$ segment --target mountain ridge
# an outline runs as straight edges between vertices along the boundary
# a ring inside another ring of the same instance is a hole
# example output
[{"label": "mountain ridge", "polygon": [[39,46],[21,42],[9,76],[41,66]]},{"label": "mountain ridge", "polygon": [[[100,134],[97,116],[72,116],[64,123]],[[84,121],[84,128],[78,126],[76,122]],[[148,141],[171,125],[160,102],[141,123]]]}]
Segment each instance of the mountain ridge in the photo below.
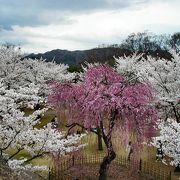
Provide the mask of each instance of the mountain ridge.
[{"label": "mountain ridge", "polygon": [[76,66],[81,64],[85,62],[85,61],[90,62],[100,62],[104,63],[106,62],[111,65],[114,64],[114,56],[119,56],[130,55],[131,53],[132,52],[126,49],[114,48],[105,47],[107,48],[97,48],[86,50],[76,50],[72,51],[59,49],[56,49],[42,53],[35,54],[33,53],[25,57],[27,58],[38,59],[42,58],[47,60],[45,61],[50,61],[54,60],[57,63],[62,63],[67,64],[71,66],[75,65]]}]

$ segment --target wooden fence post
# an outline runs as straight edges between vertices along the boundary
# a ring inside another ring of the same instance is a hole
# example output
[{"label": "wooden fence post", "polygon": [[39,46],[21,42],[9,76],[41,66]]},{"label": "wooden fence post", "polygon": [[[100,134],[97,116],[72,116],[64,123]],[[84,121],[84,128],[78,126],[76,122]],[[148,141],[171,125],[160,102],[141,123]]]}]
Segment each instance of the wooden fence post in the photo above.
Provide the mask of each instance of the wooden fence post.
[{"label": "wooden fence post", "polygon": [[51,180],[51,168],[49,166],[48,178],[48,180]]},{"label": "wooden fence post", "polygon": [[169,176],[169,180],[171,180],[171,172],[170,170]]},{"label": "wooden fence post", "polygon": [[74,160],[75,162],[74,156],[73,154],[72,159],[72,163],[73,161],[72,165],[74,166]]},{"label": "wooden fence post", "polygon": [[143,170],[142,169],[142,159],[140,157],[139,166],[139,171]]}]

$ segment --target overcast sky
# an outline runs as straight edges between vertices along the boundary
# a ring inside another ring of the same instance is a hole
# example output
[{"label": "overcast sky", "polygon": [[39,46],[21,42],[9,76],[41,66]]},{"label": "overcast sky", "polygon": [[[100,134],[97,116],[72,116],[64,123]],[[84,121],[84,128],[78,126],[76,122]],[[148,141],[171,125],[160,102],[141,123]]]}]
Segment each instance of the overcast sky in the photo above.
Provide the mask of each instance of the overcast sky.
[{"label": "overcast sky", "polygon": [[142,32],[146,30],[158,34],[180,32],[180,0],[0,0],[0,43],[4,43],[6,42],[15,44],[21,46],[24,52],[43,52],[55,49],[66,49],[70,50],[85,49],[96,47],[100,44],[106,44],[119,43],[131,33],[136,32]]}]

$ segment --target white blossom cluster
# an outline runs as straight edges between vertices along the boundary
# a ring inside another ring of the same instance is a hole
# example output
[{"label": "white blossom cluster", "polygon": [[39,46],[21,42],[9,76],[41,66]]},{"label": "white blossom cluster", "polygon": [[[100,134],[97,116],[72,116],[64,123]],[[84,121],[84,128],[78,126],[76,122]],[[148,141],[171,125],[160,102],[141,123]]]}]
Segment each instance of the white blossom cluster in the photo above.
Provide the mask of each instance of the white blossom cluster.
[{"label": "white blossom cluster", "polygon": [[39,95],[42,97],[46,97],[48,94],[48,82],[53,81],[59,81],[59,82],[67,80],[72,80],[75,76],[75,74],[73,73],[67,73],[67,71],[68,65],[61,64],[57,64],[54,62],[46,62],[45,60],[41,59],[37,60],[39,59],[32,60],[34,59],[25,59],[23,62],[23,63],[25,67],[28,71],[27,72],[28,81],[35,84],[39,89],[38,94]]},{"label": "white blossom cluster", "polygon": [[180,55],[175,52],[176,51],[170,50],[172,56],[171,60],[160,59],[156,59],[150,56],[148,56],[146,60],[141,55],[137,55],[135,54],[131,57],[125,57],[115,58],[116,62],[116,69],[119,73],[124,75],[126,77],[131,80],[135,79],[139,81],[143,80],[147,80],[153,87],[154,88],[157,95],[157,102],[159,107],[162,111],[162,115],[166,118],[171,117],[175,118],[178,121],[180,117],[180,62]]},{"label": "white blossom cluster", "polygon": [[[40,121],[39,115],[43,116],[43,115],[47,108],[36,110],[31,115],[25,115],[21,108],[29,106],[33,106],[41,101],[45,101],[47,94],[48,86],[46,82],[55,80],[60,81],[72,79],[74,75],[67,72],[68,65],[58,65],[53,62],[46,62],[43,60],[34,60],[28,59],[22,60],[22,57],[18,51],[11,47],[1,47],[0,50],[0,156],[6,159],[10,167],[15,168],[36,170],[41,167],[34,167],[28,163],[35,158],[51,153],[63,154],[74,151],[83,146],[78,144],[78,140],[83,136],[71,136],[65,137],[65,133],[59,131],[51,128],[50,124],[47,124],[46,128],[40,129],[34,128]],[[16,159],[16,155],[25,150],[30,156],[29,160],[24,158],[20,160]],[[8,151],[12,149],[15,151],[14,154],[9,155]]]},{"label": "white blossom cluster", "polygon": [[158,148],[159,148],[161,142],[162,146],[163,153],[171,158],[171,165],[173,165],[178,166],[180,163],[180,124],[178,123],[173,119],[167,119],[167,121],[165,121],[161,120],[158,124],[158,127],[160,131],[160,136],[156,137],[153,138],[152,145]]},{"label": "white blossom cluster", "polygon": [[14,160],[9,160],[8,163],[9,167],[14,170],[18,172],[19,170],[23,170],[38,171],[44,171],[48,170],[47,167],[48,166],[32,166],[32,164],[23,165],[24,163],[27,159],[20,160],[12,159]]},{"label": "white blossom cluster", "polygon": [[138,55],[136,53],[131,56],[117,57],[119,58],[114,57],[116,62],[116,71],[122,75],[123,75],[123,77],[127,78],[128,81],[134,79],[143,78],[140,73],[141,68],[142,64],[140,63],[143,63],[139,60],[142,58],[142,54]]},{"label": "white blossom cluster", "polygon": [[14,47],[7,47],[4,46],[0,47],[0,82],[2,82],[6,89],[8,89],[12,91],[13,89],[19,92],[23,92],[24,95],[31,93],[35,93],[35,95],[41,96],[41,99],[46,97],[48,92],[48,87],[47,83],[51,81],[57,81],[72,80],[76,74],[72,73],[68,73],[67,71],[68,65],[61,64],[57,64],[54,62],[46,62],[45,60],[41,59],[40,60],[34,59],[36,60],[30,59],[23,59],[22,55],[20,54],[19,50],[14,49]]}]

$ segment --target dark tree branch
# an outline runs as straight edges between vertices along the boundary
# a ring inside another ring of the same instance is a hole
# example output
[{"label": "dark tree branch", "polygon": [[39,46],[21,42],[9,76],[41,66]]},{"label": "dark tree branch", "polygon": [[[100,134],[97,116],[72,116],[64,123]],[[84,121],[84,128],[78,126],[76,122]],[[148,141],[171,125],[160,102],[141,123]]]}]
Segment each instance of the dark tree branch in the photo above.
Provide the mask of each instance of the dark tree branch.
[{"label": "dark tree branch", "polygon": [[[86,128],[82,125],[78,123],[71,123],[73,124],[69,124],[65,126],[69,128],[67,132],[67,133],[66,137],[67,136],[70,134],[70,130],[74,128],[76,126],[78,126],[82,128],[82,129],[89,130]],[[98,133],[92,129],[90,129],[90,131],[96,134],[97,136]]]},{"label": "dark tree branch", "polygon": [[17,152],[10,156],[8,159],[9,160],[13,158],[15,156],[21,151],[25,148],[20,148],[22,149],[18,149]]}]

